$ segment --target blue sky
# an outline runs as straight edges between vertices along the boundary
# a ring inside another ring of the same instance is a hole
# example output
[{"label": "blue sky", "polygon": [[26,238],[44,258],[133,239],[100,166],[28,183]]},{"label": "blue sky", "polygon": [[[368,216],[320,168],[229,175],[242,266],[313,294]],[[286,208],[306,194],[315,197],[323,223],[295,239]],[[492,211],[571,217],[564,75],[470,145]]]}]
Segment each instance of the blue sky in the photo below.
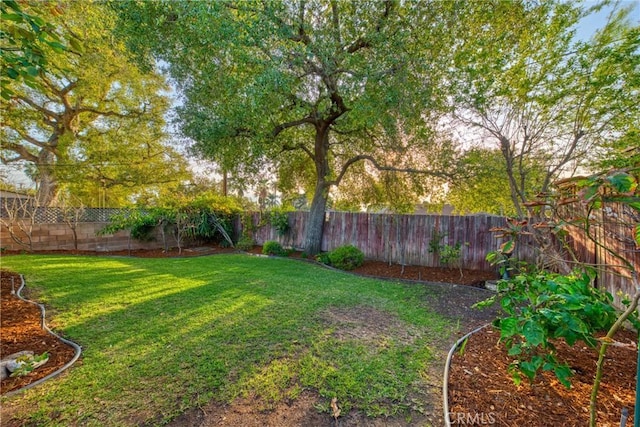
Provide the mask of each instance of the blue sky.
[{"label": "blue sky", "polygon": [[[592,36],[596,30],[603,27],[606,23],[609,15],[613,7],[602,8],[598,13],[592,14],[586,18],[583,19],[577,29],[576,37],[582,40],[586,40]],[[622,7],[634,6],[631,18],[632,20],[632,25],[640,25],[640,1],[636,0],[622,0],[618,2]],[[594,0],[585,1],[585,6],[595,5],[597,2]]]}]

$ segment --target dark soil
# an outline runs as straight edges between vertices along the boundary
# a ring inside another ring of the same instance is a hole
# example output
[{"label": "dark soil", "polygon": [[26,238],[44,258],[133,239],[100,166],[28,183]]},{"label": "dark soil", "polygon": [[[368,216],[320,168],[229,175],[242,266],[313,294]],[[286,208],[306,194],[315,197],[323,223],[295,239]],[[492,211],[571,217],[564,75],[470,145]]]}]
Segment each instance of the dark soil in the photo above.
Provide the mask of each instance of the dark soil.
[{"label": "dark soil", "polygon": [[[481,425],[483,419],[497,426],[524,426],[539,427],[558,426],[573,427],[589,425],[589,404],[597,357],[597,349],[592,349],[579,342],[570,348],[564,341],[557,342],[557,359],[567,361],[574,374],[571,378],[572,387],[568,389],[557,381],[554,374],[548,372],[538,376],[532,384],[525,380],[517,387],[506,370],[512,358],[508,356],[504,346],[498,343],[500,332],[489,326],[470,337],[462,354],[456,352],[452,361],[449,382],[450,415],[452,421],[460,420],[453,425]],[[616,340],[630,347],[610,346],[607,351],[605,370],[598,396],[597,426],[620,426],[622,408],[628,408],[630,415],[626,426],[633,425],[636,380],[637,334],[625,330],[616,335]],[[478,423],[469,423],[475,419]]]}]

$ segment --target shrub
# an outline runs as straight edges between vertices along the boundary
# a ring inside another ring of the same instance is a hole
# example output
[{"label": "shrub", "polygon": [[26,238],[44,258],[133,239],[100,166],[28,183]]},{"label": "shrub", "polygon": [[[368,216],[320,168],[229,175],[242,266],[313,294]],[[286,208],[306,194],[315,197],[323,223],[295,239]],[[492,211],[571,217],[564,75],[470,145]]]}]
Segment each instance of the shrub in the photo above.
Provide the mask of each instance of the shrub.
[{"label": "shrub", "polygon": [[286,250],[282,246],[279,242],[273,241],[268,241],[264,243],[262,251],[263,254],[273,256],[287,256],[288,254]]},{"label": "shrub", "polygon": [[328,253],[329,264],[339,269],[346,270],[352,270],[362,265],[364,260],[364,256],[363,252],[353,245],[347,245],[336,248]]},{"label": "shrub", "polygon": [[318,262],[328,265],[330,264],[328,253],[324,252],[316,255],[315,260]]},{"label": "shrub", "polygon": [[553,371],[560,382],[568,387],[571,370],[566,363],[555,358],[555,349],[552,339],[563,338],[570,347],[578,340],[595,349],[598,343],[595,333],[610,329],[616,319],[616,310],[611,304],[612,299],[611,295],[593,287],[591,283],[591,277],[585,273],[575,273],[567,276],[546,272],[520,274],[508,280],[498,281],[498,294],[486,301],[477,305],[482,306],[498,300],[506,316],[495,321],[494,325],[500,329],[500,340],[505,343],[508,353],[514,360],[509,368],[515,382],[520,383],[522,373],[532,382],[539,371]]},{"label": "shrub", "polygon": [[248,251],[252,249],[255,244],[254,240],[251,237],[247,236],[242,236],[235,245],[237,249],[244,251]]},{"label": "shrub", "polygon": [[288,232],[290,228],[289,223],[289,218],[288,211],[283,209],[275,209],[269,212],[269,221],[276,230],[279,236],[284,236]]}]

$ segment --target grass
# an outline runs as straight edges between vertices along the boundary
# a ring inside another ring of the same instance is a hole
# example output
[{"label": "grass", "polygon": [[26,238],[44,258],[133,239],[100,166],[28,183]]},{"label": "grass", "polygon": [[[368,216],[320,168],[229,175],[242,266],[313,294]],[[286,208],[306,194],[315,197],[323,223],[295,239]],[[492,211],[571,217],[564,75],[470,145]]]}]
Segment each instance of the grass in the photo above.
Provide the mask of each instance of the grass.
[{"label": "grass", "polygon": [[[29,288],[38,290],[38,299],[56,312],[49,324],[83,346],[83,360],[64,376],[1,402],[17,405],[17,414],[26,423],[38,425],[117,425],[164,424],[187,409],[214,399],[228,402],[245,395],[268,409],[283,399],[295,398],[304,389],[316,390],[323,399],[318,408],[328,411],[331,398],[336,396],[344,412],[356,407],[372,416],[401,414],[409,408],[417,409],[415,396],[422,394],[433,353],[430,344],[450,333],[448,323],[425,308],[425,287],[366,279],[291,260],[233,255],[175,259],[139,259],[133,258],[23,255],[2,257],[2,267],[24,274]],[[384,314],[413,333],[411,341],[392,334],[378,339],[346,339],[335,332],[342,326],[326,318],[331,309],[347,312],[361,307]]]}]

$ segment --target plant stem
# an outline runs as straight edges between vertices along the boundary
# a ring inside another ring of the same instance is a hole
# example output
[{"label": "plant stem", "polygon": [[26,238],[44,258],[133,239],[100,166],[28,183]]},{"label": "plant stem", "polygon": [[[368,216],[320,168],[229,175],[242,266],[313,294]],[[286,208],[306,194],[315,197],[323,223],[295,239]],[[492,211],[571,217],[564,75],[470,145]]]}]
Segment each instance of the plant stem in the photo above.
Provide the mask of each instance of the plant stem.
[{"label": "plant stem", "polygon": [[597,409],[597,396],[604,369],[604,360],[609,343],[609,342],[621,327],[626,320],[630,317],[637,307],[640,299],[640,290],[638,286],[637,274],[634,271],[633,275],[636,286],[636,292],[630,304],[609,330],[600,348],[598,360],[596,366],[596,373],[592,389],[590,401],[590,420],[589,427],[596,427]]}]

